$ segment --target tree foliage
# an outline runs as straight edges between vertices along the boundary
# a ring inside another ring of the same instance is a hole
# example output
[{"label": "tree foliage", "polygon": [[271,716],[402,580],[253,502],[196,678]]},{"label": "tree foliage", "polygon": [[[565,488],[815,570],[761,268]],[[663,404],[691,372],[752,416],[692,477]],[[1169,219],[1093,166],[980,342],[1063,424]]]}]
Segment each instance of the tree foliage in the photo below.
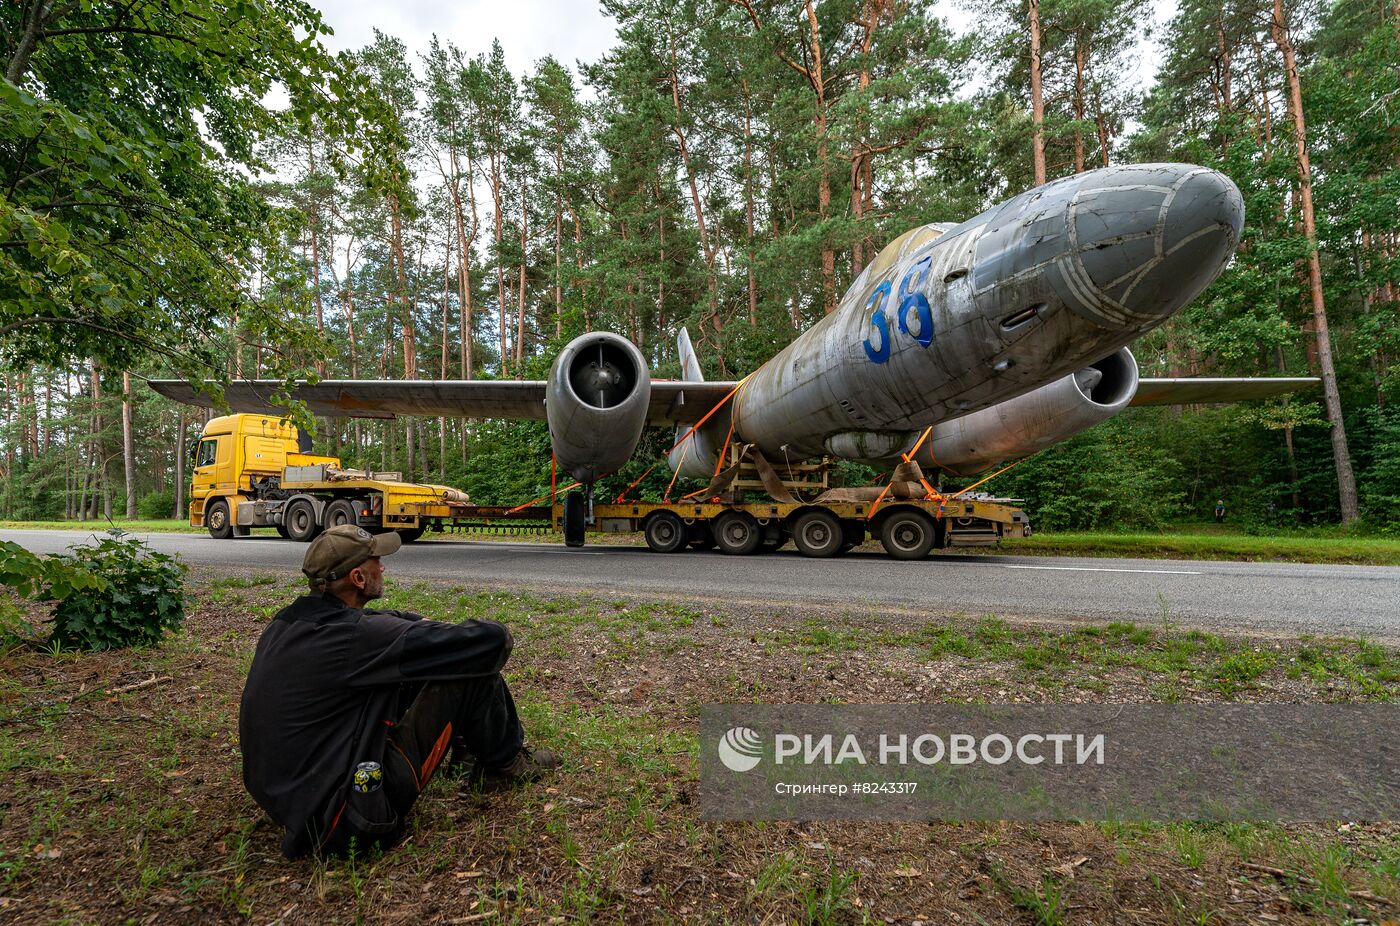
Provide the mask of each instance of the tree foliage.
[{"label": "tree foliage", "polygon": [[[1031,185],[1026,5],[1012,0],[980,0],[971,33],[959,37],[926,1],[845,0],[795,5],[759,0],[605,0],[619,27],[612,50],[575,68],[548,57],[516,74],[498,41],[473,53],[439,38],[419,57],[390,35],[338,59],[319,49],[320,15],[302,3],[40,5],[28,0],[0,11],[7,36],[7,117],[0,129],[0,347],[15,361],[7,376],[3,511],[13,516],[98,515],[122,499],[116,398],[123,367],[186,368],[194,355],[234,376],[268,376],[299,368],[332,378],[542,378],[559,345],[587,329],[615,330],[638,343],[657,376],[676,375],[675,335],[689,328],[707,376],[737,379],[817,321],[884,243],[919,222],[960,220]],[[1157,31],[1163,61],[1144,98],[1130,76],[1151,27],[1148,6],[1134,0],[1040,0],[1049,176],[1109,163],[1179,159],[1222,169],[1246,196],[1246,227],[1235,261],[1195,304],[1133,346],[1144,375],[1304,375],[1317,369],[1306,259],[1282,61],[1263,0],[1184,0]],[[1392,517],[1392,415],[1400,340],[1399,50],[1393,4],[1344,0],[1317,8],[1289,5],[1314,168],[1318,248],[1341,394],[1366,513],[1378,522]],[[1291,524],[1334,520],[1339,514],[1327,419],[1316,395],[1244,408],[1137,411],[1028,461],[989,487],[1024,497],[1039,525],[1149,525],[1202,516],[1224,495],[1234,516]],[[422,419],[320,422],[317,447],[359,465],[460,484],[481,501],[522,503],[549,490],[549,448],[539,425]],[[178,436],[199,426],[136,385],[137,497],[170,491]],[[673,438],[657,430],[606,490],[615,494],[642,475]],[[26,60],[18,40],[41,8],[51,19]],[[671,481],[661,466],[633,491],[660,498]],[[261,103],[270,87],[284,87],[289,107],[275,112]]]}]

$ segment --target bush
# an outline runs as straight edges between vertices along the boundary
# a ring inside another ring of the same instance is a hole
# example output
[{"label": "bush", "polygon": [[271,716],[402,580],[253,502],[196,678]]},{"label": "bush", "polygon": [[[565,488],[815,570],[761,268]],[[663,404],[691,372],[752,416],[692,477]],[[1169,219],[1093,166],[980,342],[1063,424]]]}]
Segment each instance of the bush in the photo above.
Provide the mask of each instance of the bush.
[{"label": "bush", "polygon": [[152,491],[138,499],[137,508],[140,517],[147,520],[164,519],[170,519],[174,505],[174,489]]},{"label": "bush", "polygon": [[[165,631],[177,629],[185,617],[183,578],[186,568],[173,557],[152,551],[138,540],[115,530],[92,546],[75,547],[71,554],[52,558],[72,574],[62,587],[50,580],[40,599],[57,599],[52,616],[53,629],[51,640],[64,646],[100,650],[158,642]],[[73,576],[86,577],[81,581],[72,581]]]}]

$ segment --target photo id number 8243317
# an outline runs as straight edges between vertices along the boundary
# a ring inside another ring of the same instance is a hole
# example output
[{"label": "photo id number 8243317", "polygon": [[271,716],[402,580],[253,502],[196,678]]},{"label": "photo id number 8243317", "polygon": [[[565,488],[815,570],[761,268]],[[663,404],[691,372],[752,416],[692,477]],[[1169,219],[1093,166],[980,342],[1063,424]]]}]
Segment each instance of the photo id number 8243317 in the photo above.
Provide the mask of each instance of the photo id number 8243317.
[{"label": "photo id number 8243317", "polygon": [[866,782],[852,783],[850,786],[852,794],[868,795],[883,794],[914,794],[919,782],[894,781],[896,782]]}]

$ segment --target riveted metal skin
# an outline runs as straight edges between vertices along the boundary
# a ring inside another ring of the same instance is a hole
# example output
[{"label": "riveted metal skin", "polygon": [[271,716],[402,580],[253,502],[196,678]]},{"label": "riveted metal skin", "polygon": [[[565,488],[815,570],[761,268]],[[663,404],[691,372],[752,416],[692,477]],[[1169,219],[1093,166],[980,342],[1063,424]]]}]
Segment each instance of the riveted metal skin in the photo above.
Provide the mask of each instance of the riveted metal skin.
[{"label": "riveted metal skin", "polygon": [[545,407],[554,453],[559,469],[585,485],[621,467],[633,454],[645,425],[650,398],[650,375],[644,358],[630,341],[613,333],[595,332],[573,339],[556,358],[546,384]]},{"label": "riveted metal skin", "polygon": [[1240,192],[1224,174],[1186,164],[1145,164],[1091,171],[1031,190],[958,225],[927,225],[891,241],[852,285],[836,309],[757,371],[735,397],[735,433],[771,458],[815,456],[834,448],[900,445],[927,426],[959,418],[1050,384],[1116,352],[1194,299],[1219,273],[1235,249],[1244,218]]}]

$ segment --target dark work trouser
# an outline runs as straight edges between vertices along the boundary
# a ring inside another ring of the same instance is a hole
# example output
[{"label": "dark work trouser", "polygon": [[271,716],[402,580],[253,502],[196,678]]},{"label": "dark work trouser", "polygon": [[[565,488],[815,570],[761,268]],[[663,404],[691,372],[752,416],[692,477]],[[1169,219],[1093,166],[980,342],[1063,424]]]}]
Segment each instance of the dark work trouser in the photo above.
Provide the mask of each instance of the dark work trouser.
[{"label": "dark work trouser", "polygon": [[368,795],[351,792],[347,795],[345,813],[321,851],[325,854],[344,854],[354,844],[358,853],[373,847],[387,848],[398,842],[405,833],[411,807],[454,746],[466,751],[485,767],[500,767],[513,759],[523,744],[523,733],[514,702],[504,678],[497,674],[478,678],[403,686],[398,703],[407,706],[396,721],[384,721],[388,727],[382,763],[384,778],[380,792]]}]

